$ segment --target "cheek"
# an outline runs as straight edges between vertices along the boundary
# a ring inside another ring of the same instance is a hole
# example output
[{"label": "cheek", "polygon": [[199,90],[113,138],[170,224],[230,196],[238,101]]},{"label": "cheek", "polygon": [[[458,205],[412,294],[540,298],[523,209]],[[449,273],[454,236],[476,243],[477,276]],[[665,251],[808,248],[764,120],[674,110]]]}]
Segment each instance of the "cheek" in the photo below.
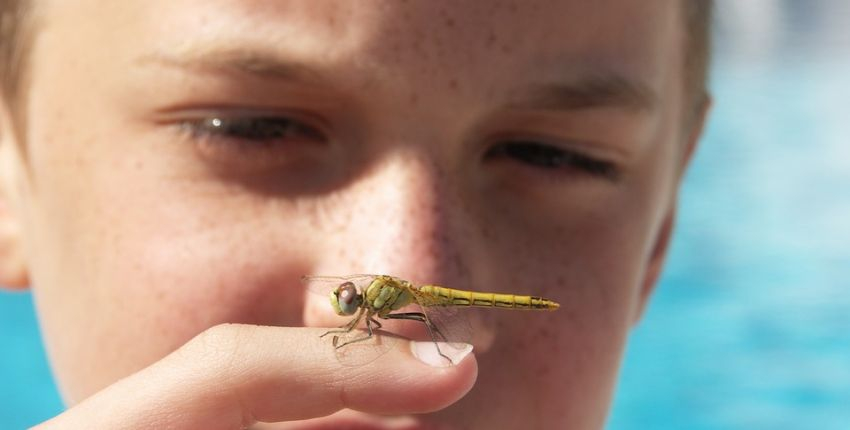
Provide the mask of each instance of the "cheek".
[{"label": "cheek", "polygon": [[542,296],[559,302],[562,307],[545,320],[566,327],[580,325],[582,330],[592,327],[600,331],[621,330],[628,318],[627,310],[638,290],[651,240],[647,231],[653,223],[653,214],[635,209],[629,199],[618,195],[608,198],[609,202],[590,209],[575,208],[557,211],[560,217],[554,219],[551,214],[535,214],[526,216],[523,220],[513,218],[505,220],[492,218],[490,224],[499,234],[490,236],[478,260],[488,262],[476,271],[487,274],[481,285],[487,285],[487,289]]},{"label": "cheek", "polygon": [[[510,209],[475,214],[483,221],[478,232],[486,245],[475,250],[476,258],[470,260],[471,270],[477,278],[472,282],[481,289],[543,296],[560,302],[560,309],[550,312],[483,310],[484,326],[493,328],[497,338],[490,351],[479,351],[480,379],[468,401],[498,409],[534,411],[531,415],[539,417],[578,419],[587,415],[588,408],[596,410],[602,418],[612,392],[624,343],[632,319],[652,242],[652,232],[658,220],[659,188],[653,179],[646,183],[627,184],[607,195],[602,194],[577,202],[567,202],[560,208],[547,201],[545,212],[525,204],[514,217]],[[502,387],[517,387],[518,392],[506,392]]]},{"label": "cheek", "polygon": [[[233,238],[245,238],[250,233],[238,225],[205,233],[201,230],[180,235],[148,237],[140,248],[135,242],[128,245],[139,250],[137,262],[117,261],[117,276],[124,277],[130,274],[133,278],[126,281],[132,287],[132,291],[122,293],[115,290],[116,296],[111,299],[133,306],[135,302],[147,303],[157,318],[146,318],[158,328],[177,334],[179,344],[204,328],[223,322],[234,322],[290,326],[299,324],[301,316],[299,311],[305,295],[298,281],[306,269],[299,262],[299,249],[288,248],[270,237],[241,241]],[[165,228],[154,235],[167,234],[169,229]]]},{"label": "cheek", "polygon": [[202,330],[218,323],[231,322],[292,326],[301,325],[304,294],[298,279],[309,271],[301,262],[307,246],[298,233],[307,230],[297,223],[280,222],[288,217],[286,209],[219,193],[211,195],[179,183],[165,181],[145,170],[115,168],[114,163],[108,168],[89,165],[76,169],[54,168],[51,174],[39,176],[39,215],[31,229],[42,238],[34,250],[38,255],[33,272],[34,287],[51,358],[65,396],[71,403],[164,356]]},{"label": "cheek", "polygon": [[[98,282],[107,285],[108,303],[118,303],[132,308],[143,304],[151,314],[141,320],[153,326],[141,330],[168,332],[178,345],[204,328],[223,322],[235,322],[287,326],[300,325],[305,294],[299,278],[309,272],[303,258],[308,255],[308,246],[297,221],[285,222],[291,216],[285,208],[234,194],[219,194],[208,196],[191,186],[155,187],[158,191],[151,200],[140,196],[140,202],[128,217],[137,214],[137,218],[122,226],[125,236],[118,241],[103,244],[103,248],[116,253],[105,257],[111,260],[109,277]],[[115,288],[116,285],[127,285],[125,289]]]}]

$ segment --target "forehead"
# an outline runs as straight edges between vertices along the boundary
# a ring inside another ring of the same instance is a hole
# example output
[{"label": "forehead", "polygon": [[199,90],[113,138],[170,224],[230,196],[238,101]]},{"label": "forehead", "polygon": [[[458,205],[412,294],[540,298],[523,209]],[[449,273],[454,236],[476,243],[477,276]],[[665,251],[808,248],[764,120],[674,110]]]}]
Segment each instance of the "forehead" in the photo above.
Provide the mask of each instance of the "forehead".
[{"label": "forehead", "polygon": [[100,51],[110,53],[106,58],[157,53],[180,56],[190,52],[248,50],[305,58],[332,66],[336,62],[377,73],[395,73],[398,66],[406,66],[403,75],[411,78],[457,73],[463,76],[506,75],[511,74],[560,77],[572,74],[590,73],[602,67],[620,74],[659,77],[672,56],[678,56],[682,44],[680,2],[673,0],[600,0],[592,1],[566,0],[469,1],[433,0],[351,2],[326,0],[121,0],[44,0],[47,27],[60,26],[71,28],[82,45],[96,42]]}]

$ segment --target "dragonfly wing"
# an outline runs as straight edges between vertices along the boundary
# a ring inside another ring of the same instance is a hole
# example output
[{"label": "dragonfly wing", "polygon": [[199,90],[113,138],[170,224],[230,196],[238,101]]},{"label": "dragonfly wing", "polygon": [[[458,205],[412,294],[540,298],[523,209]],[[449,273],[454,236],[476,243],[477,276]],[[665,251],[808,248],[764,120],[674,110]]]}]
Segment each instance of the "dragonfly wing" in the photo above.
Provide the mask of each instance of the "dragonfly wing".
[{"label": "dragonfly wing", "polygon": [[337,338],[337,345],[347,344],[339,348],[334,347],[331,341],[326,342],[328,348],[333,348],[333,353],[342,365],[350,367],[356,367],[371,363],[383,355],[391,349],[399,347],[404,339],[393,334],[379,330],[373,330],[373,336],[369,337],[366,329],[357,329],[344,333],[334,334]]},{"label": "dragonfly wing", "polygon": [[417,322],[410,322],[410,324],[418,324],[419,329],[414,331],[404,330],[405,335],[415,340],[444,342],[448,348],[454,348],[460,350],[466,350],[466,344],[472,343],[474,334],[469,318],[468,309],[461,309],[456,306],[434,306],[441,301],[422,294],[414,289],[413,294],[415,303],[401,309],[396,313],[408,313],[412,312],[424,314],[435,328],[429,331],[425,325]]},{"label": "dragonfly wing", "polygon": [[427,306],[422,308],[432,323],[440,332],[437,341],[447,342],[453,347],[463,351],[466,347],[466,344],[472,343],[474,334],[469,320],[468,309],[463,309],[453,306],[448,307],[444,306]]},{"label": "dragonfly wing", "polygon": [[[356,328],[347,332],[337,329],[331,329],[325,337],[327,346],[342,365],[352,367],[360,366],[370,363],[391,349],[398,346],[401,340],[392,334],[381,331],[373,323],[373,334],[370,338],[365,327],[365,321],[361,321]],[[343,283],[352,282],[361,293],[375,279],[376,275],[364,274],[360,275],[340,276],[302,276],[302,281],[310,293],[320,296],[321,302],[331,309],[331,305],[328,298],[332,291]],[[340,317],[338,326],[345,326],[354,316]],[[333,345],[345,345],[337,348]]]},{"label": "dragonfly wing", "polygon": [[320,281],[324,282],[337,281],[343,281],[356,280],[364,278],[374,278],[378,275],[368,274],[353,274],[355,275],[339,276],[318,276],[308,275],[302,276],[302,280],[307,282],[312,281]]},{"label": "dragonfly wing", "polygon": [[376,277],[376,275],[362,274],[357,275],[343,276],[304,276],[300,279],[310,292],[326,297],[336,288],[340,285],[346,282],[353,282],[359,291],[363,291]]},{"label": "dragonfly wing", "polygon": [[[414,340],[442,342],[440,347],[444,354],[451,355],[452,351],[445,351],[446,348],[464,351],[467,344],[473,340],[473,332],[465,309],[461,310],[454,306],[440,306],[441,302],[438,297],[431,297],[421,292],[416,287],[409,287],[410,291],[414,297],[414,303],[392,313],[416,313],[425,315],[435,329],[428,330],[427,326],[418,321],[409,321],[393,318],[377,320],[384,330],[380,330],[373,324],[374,335],[369,338],[367,330],[357,329],[347,332],[331,333],[328,337],[337,337],[336,344],[345,346],[335,349],[335,354],[341,363],[348,366],[359,366],[373,361],[394,347],[398,347],[402,339],[397,333]],[[352,282],[362,293],[377,276],[368,274],[344,276],[306,276],[301,279],[311,293],[320,295],[325,300],[334,289],[346,282]],[[342,318],[340,325],[350,320]],[[400,283],[404,282],[395,278]],[[364,327],[362,322],[359,327]]]}]

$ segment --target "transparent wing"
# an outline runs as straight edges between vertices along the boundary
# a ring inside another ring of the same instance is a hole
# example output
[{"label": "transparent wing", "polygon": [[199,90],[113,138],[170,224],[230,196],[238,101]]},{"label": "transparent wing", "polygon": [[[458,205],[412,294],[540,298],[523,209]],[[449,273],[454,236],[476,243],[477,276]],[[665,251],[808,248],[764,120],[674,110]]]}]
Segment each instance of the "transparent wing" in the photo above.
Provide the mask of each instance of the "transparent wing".
[{"label": "transparent wing", "polygon": [[[327,336],[328,344],[332,347],[331,339],[336,336],[338,345],[348,343],[340,348],[335,348],[335,354],[343,365],[356,366],[370,363],[392,348],[399,346],[404,339],[440,342],[441,351],[448,356],[453,352],[447,349],[465,350],[466,344],[474,342],[473,330],[468,317],[468,309],[460,309],[455,306],[439,306],[439,298],[429,296],[413,286],[412,291],[415,303],[395,311],[387,318],[373,317],[377,324],[372,324],[373,334],[370,338],[367,333],[365,318],[358,324],[358,328],[346,333],[333,333]],[[318,295],[331,306],[327,298],[333,289],[346,282],[353,282],[361,293],[375,279],[376,275],[362,274],[346,276],[306,276],[302,279],[311,293]],[[339,317],[339,326],[343,326],[355,317]],[[430,326],[425,321],[417,320],[418,315],[424,315]]]},{"label": "transparent wing", "polygon": [[[368,364],[398,345],[403,340],[382,330],[373,330],[373,336],[369,338],[364,317],[355,329],[348,332],[333,332],[324,337],[327,346],[342,364],[348,366],[359,366]],[[332,313],[329,297],[331,291],[346,282],[352,282],[361,293],[378,275],[364,274],[344,276],[303,276],[302,281],[310,293],[318,296],[319,302],[328,307],[328,311]],[[349,323],[356,316],[338,316],[337,328],[328,328],[332,331]],[[340,348],[333,347],[334,337],[337,345],[348,344]],[[373,329],[377,328],[373,324]]]},{"label": "transparent wing", "polygon": [[301,280],[309,292],[326,297],[337,287],[343,283],[348,282],[352,282],[361,292],[375,279],[377,275],[361,274],[356,275],[344,276],[303,276]]},{"label": "transparent wing", "polygon": [[[373,334],[370,338],[366,329],[361,328],[345,333],[325,336],[327,346],[332,352],[340,363],[345,366],[352,367],[362,366],[371,363],[392,349],[401,347],[404,343],[405,339],[391,332],[380,329],[373,330]],[[333,346],[332,336],[338,336],[337,344],[341,345],[348,342],[355,341],[339,348]]]},{"label": "transparent wing", "polygon": [[474,340],[474,334],[469,317],[469,309],[465,307],[437,305],[443,301],[424,294],[415,289],[414,296],[418,304],[410,307],[419,309],[430,321],[436,329],[436,333],[428,333],[433,341],[448,343],[446,347],[464,350],[467,344],[472,344]]}]

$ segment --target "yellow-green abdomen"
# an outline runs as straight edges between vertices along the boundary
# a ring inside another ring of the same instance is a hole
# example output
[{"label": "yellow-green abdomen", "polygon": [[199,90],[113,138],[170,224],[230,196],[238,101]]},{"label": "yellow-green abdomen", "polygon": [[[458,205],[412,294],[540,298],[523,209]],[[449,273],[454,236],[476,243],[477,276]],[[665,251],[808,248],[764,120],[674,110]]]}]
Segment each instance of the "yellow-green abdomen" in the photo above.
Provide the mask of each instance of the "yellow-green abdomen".
[{"label": "yellow-green abdomen", "polygon": [[527,310],[554,310],[559,308],[559,304],[548,299],[531,296],[477,292],[427,285],[418,289],[427,300],[427,305],[436,306],[461,306],[490,307]]}]

